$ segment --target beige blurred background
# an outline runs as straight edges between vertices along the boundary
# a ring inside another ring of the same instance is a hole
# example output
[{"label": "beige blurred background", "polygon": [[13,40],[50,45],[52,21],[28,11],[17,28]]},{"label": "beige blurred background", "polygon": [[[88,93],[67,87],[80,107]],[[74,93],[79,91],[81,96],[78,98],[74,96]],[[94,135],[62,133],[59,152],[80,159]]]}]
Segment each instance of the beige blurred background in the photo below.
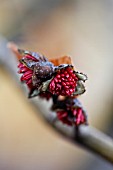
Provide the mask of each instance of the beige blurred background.
[{"label": "beige blurred background", "polygon": [[[113,94],[112,88],[113,86],[112,76],[113,68],[113,62],[112,58],[113,52],[113,0],[107,0],[47,0],[0,0],[0,34],[10,41],[13,41],[18,44],[20,48],[27,49],[33,51],[38,51],[48,57],[58,57],[66,54],[72,56],[75,67],[79,70],[87,74],[89,79],[86,83],[86,87],[87,91],[80,99],[87,110],[90,124],[103,131],[109,133],[109,125],[113,116],[112,112]],[[2,68],[0,68],[0,170],[51,170],[76,170],[94,169],[98,170],[105,169],[112,170],[112,166],[97,157],[87,152],[78,146],[75,146],[60,137],[37,116],[36,111],[31,105],[26,96],[24,96],[10,74],[9,74]]]}]

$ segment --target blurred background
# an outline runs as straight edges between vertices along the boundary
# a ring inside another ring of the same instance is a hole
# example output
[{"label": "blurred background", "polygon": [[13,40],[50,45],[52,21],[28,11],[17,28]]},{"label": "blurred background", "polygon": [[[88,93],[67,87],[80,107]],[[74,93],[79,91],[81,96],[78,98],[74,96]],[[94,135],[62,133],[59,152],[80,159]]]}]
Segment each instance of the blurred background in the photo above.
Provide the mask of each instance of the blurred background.
[{"label": "blurred background", "polygon": [[[13,41],[21,48],[33,51],[37,51],[48,57],[58,57],[66,54],[71,56],[75,66],[78,70],[88,74],[88,80],[86,83],[87,92],[79,98],[88,112],[89,123],[94,126],[113,137],[113,89],[112,91],[113,83],[112,79],[113,65],[113,61],[112,57],[113,53],[113,1],[111,0],[33,0],[0,0],[0,35],[4,36],[9,41]],[[113,168],[111,165],[100,158],[86,151],[78,146],[75,146],[61,138],[37,116],[36,111],[31,105],[26,96],[24,96],[10,74],[8,74],[1,66],[0,71],[0,170],[51,170],[91,170],[112,170]]]}]

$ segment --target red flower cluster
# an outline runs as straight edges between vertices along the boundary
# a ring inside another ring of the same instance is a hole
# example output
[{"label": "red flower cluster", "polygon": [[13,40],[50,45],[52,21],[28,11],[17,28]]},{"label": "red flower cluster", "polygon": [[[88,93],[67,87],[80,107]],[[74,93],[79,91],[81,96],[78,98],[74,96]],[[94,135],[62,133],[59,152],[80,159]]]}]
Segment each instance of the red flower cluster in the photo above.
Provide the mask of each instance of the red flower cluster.
[{"label": "red flower cluster", "polygon": [[[22,81],[20,82],[25,82],[30,90],[31,91],[35,90],[36,88],[33,84],[32,75],[33,77],[33,70],[26,66],[25,64],[21,63],[21,59],[20,62],[18,65],[19,70],[18,73],[20,74],[24,74],[22,75],[20,80]],[[44,98],[48,100],[51,98],[52,94],[51,93],[46,91],[47,92],[40,92],[39,95],[41,98]],[[39,62],[39,60],[33,56],[31,55],[27,55],[29,54],[26,55],[22,58],[23,60],[26,59],[29,61],[35,62]]]},{"label": "red flower cluster", "polygon": [[52,80],[50,83],[49,87],[49,91],[53,94],[55,94],[65,96],[69,96],[75,92],[75,90],[77,83],[78,79],[74,72],[72,67],[66,67],[62,69],[60,69],[58,70],[56,75]]},{"label": "red flower cluster", "polygon": [[87,123],[87,120],[85,112],[82,107],[79,101],[77,100],[79,99],[66,98],[68,99],[60,100],[62,101],[58,100],[57,103],[56,105],[55,103],[55,109],[53,104],[53,110],[55,110],[57,114],[58,119],[63,123],[71,126],[74,125],[78,126],[78,125]]},{"label": "red flower cluster", "polygon": [[[77,86],[80,90],[81,88],[82,87],[78,87],[79,85],[79,83],[77,82],[81,81],[81,77],[85,75],[80,76],[78,72],[75,72],[72,65],[65,64],[63,65],[56,66],[52,63],[48,61],[45,57],[37,53],[31,53],[27,52],[27,55],[25,52],[22,58],[21,60],[20,58],[20,64],[18,65],[20,74],[23,74],[21,78],[21,82],[25,82],[30,90],[30,95],[33,90],[40,90],[37,94],[41,95],[39,94],[42,92],[44,92],[44,97],[46,94],[46,92],[48,92],[52,95],[73,96],[74,94],[77,90]],[[49,85],[47,81],[49,80]],[[44,89],[43,86],[43,82],[44,84]],[[83,93],[83,89],[82,88],[82,93]],[[32,95],[31,95],[32,97],[34,96]]]},{"label": "red flower cluster", "polygon": [[[53,97],[53,102],[56,108],[54,109],[56,112],[58,119],[63,123],[71,126],[74,125],[78,126],[78,125],[86,123],[86,117],[85,112],[81,106],[78,100],[73,97],[77,97],[78,94],[80,94],[84,93],[85,89],[83,83],[87,78],[87,76],[81,73],[77,72],[75,72],[73,66],[69,64],[65,64],[65,63],[58,66],[54,65],[55,64],[47,60],[44,56],[37,53],[34,53],[22,50],[18,50],[22,56],[22,57],[18,66],[19,70],[18,73],[23,75],[21,77],[21,82],[25,82],[28,87],[30,91],[29,94],[29,98],[33,97],[38,95],[39,96],[48,100]],[[60,101],[58,97],[59,95],[64,96],[64,99]]]},{"label": "red flower cluster", "polygon": [[65,110],[58,111],[56,112],[59,120],[65,124],[72,126],[73,125],[77,125],[77,126],[86,122],[86,118],[84,114],[82,109],[80,108],[76,108],[78,109],[73,109],[70,111],[63,111]]}]

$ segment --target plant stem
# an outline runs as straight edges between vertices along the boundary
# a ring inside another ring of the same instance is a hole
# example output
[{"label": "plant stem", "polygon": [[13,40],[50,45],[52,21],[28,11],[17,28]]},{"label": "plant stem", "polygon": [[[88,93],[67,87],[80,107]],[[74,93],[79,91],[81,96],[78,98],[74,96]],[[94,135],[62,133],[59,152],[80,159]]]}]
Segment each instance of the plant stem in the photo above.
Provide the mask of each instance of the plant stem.
[{"label": "plant stem", "polygon": [[83,126],[83,125],[79,127],[77,132],[76,134],[76,138],[77,142],[83,146],[87,149],[91,151],[96,153],[110,162],[113,163],[113,139],[101,132],[93,127],[89,126]]}]

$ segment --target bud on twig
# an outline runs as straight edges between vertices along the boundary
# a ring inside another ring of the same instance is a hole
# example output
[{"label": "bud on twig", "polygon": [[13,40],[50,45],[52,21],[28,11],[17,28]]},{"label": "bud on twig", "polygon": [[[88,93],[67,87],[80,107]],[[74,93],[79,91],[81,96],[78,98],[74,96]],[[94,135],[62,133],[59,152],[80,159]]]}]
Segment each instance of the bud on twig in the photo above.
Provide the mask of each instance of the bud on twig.
[{"label": "bud on twig", "polygon": [[83,108],[81,104],[77,98],[73,99],[75,98],[71,98],[70,97],[66,98],[62,100],[58,99],[56,103],[54,105],[53,103],[52,110],[54,110],[56,112],[57,116],[58,119],[63,123],[71,126],[74,125],[74,126],[76,125],[77,126],[81,124],[87,124],[87,119],[86,112]]}]

